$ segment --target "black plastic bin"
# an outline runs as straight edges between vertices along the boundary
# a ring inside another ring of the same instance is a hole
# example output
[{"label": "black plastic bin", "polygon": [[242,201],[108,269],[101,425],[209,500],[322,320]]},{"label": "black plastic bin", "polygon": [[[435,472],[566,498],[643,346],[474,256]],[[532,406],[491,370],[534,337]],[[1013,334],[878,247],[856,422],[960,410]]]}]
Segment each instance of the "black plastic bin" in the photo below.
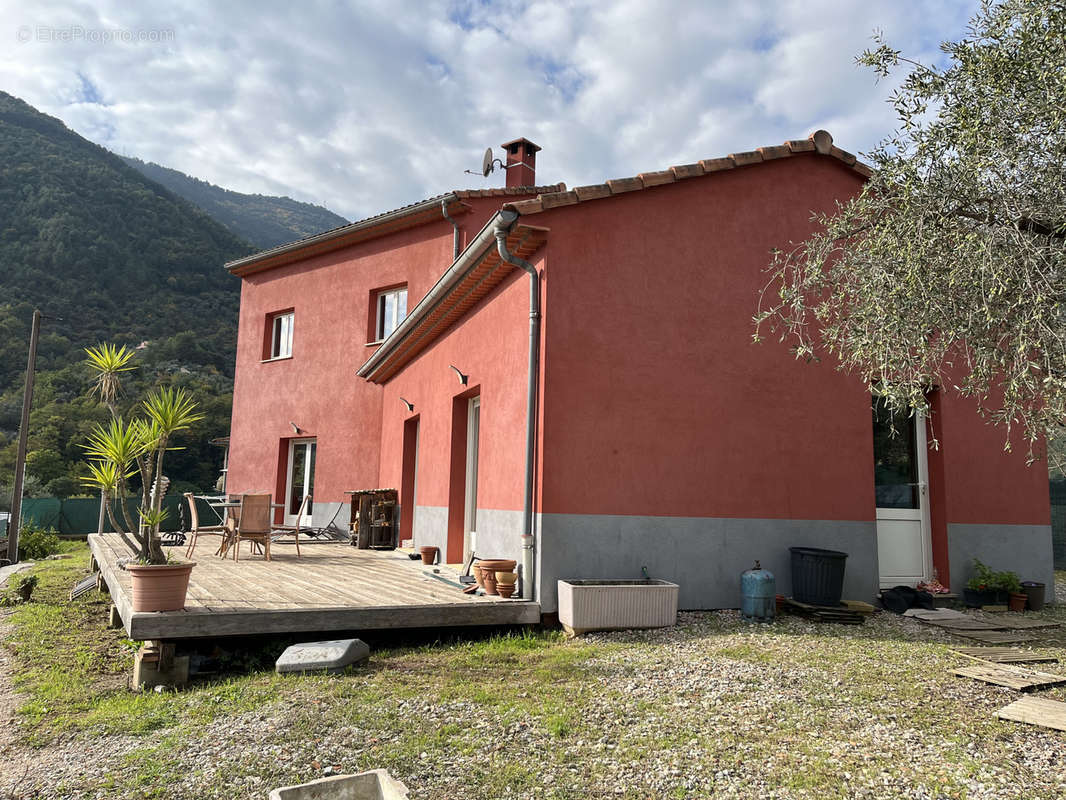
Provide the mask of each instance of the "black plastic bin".
[{"label": "black plastic bin", "polygon": [[847,553],[811,547],[791,547],[792,597],[798,602],[814,605],[837,606],[841,601]]}]

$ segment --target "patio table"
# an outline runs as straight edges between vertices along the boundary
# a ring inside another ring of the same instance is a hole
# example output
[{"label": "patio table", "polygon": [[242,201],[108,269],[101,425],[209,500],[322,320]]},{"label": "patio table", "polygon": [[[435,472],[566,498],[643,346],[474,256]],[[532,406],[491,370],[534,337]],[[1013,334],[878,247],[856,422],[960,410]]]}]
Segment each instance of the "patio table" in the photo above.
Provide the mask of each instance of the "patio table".
[{"label": "patio table", "polygon": [[[237,512],[241,506],[240,500],[227,500],[220,502],[211,502],[207,503],[217,512],[224,525],[229,529],[227,533],[222,539],[215,555],[224,557],[232,541],[235,530],[228,524],[232,520],[235,525],[239,516]],[[285,504],[271,503],[271,510],[285,509]]]}]

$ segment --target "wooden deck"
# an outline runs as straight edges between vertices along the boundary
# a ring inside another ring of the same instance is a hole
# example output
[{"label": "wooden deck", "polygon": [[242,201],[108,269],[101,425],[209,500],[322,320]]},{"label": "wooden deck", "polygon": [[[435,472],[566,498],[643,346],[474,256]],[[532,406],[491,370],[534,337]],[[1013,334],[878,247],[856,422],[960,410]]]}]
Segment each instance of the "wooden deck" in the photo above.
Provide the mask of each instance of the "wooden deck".
[{"label": "wooden deck", "polygon": [[459,589],[426,574],[427,568],[398,551],[359,550],[343,543],[301,543],[301,558],[297,559],[293,546],[275,546],[271,563],[256,555],[236,562],[213,555],[217,540],[211,537],[198,546],[184,611],[170,612],[133,612],[131,606],[131,577],[118,563],[133,556],[118,534],[89,535],[89,543],[128,635],[135,640],[192,638],[274,633],[524,624],[540,622],[540,606],[536,602],[464,595]]}]

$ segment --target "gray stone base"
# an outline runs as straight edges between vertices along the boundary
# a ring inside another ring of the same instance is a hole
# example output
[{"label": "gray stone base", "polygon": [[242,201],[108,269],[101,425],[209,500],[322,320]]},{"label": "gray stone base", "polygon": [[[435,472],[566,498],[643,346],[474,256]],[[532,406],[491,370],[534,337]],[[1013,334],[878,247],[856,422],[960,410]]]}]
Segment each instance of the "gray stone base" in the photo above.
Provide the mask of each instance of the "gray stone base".
[{"label": "gray stone base", "polygon": [[811,546],[848,552],[843,595],[848,599],[872,601],[879,591],[875,521],[838,521],[574,515],[544,514],[538,519],[536,596],[545,614],[557,611],[556,583],[557,579],[640,578],[645,566],[650,577],[680,584],[678,608],[688,610],[740,607],[740,573],[751,568],[756,560],[775,575],[777,594],[791,595],[790,546]]},{"label": "gray stone base", "polygon": [[973,572],[973,559],[977,558],[995,571],[1015,571],[1021,581],[1031,580],[1045,583],[1049,603],[1054,599],[1054,573],[1051,526],[1029,525],[953,524],[947,525],[951,589],[960,595]]}]

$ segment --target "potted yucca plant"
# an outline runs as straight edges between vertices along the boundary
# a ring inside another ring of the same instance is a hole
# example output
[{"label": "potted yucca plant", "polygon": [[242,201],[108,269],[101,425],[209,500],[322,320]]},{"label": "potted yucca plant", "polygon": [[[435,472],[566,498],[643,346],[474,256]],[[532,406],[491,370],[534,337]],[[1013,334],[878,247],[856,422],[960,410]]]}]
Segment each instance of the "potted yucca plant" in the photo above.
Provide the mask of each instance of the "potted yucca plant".
[{"label": "potted yucca plant", "polygon": [[[132,369],[133,350],[106,344],[96,348],[86,348],[87,362],[95,375],[93,391],[109,409],[111,418],[108,424],[95,426],[85,446],[88,471],[82,482],[101,491],[111,525],[122,535],[138,557],[137,562],[125,566],[133,579],[133,611],[182,610],[193,562],[172,561],[162,549],[159,532],[167,513],[162,507],[164,454],[173,447],[172,438],[202,419],[193,400],[180,388],[156,387],[139,404],[140,415],[127,421],[118,413],[117,399],[121,389],[120,374]],[[139,476],[141,498],[136,525],[129,512],[126,501],[131,494],[129,480]],[[115,500],[119,510],[117,516],[111,500]]]}]

